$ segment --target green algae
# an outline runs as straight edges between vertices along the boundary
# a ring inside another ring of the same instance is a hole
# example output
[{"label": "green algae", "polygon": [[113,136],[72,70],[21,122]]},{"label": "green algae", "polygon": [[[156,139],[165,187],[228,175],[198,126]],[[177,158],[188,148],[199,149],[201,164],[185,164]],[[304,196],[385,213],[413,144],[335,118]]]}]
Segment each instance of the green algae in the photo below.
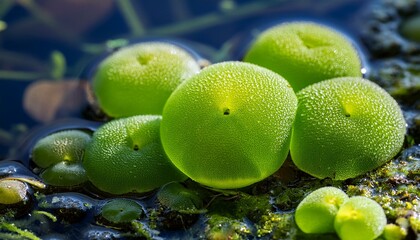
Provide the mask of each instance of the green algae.
[{"label": "green algae", "polygon": [[251,229],[247,224],[240,220],[233,219],[225,216],[215,214],[210,216],[209,216],[207,224],[209,225],[206,229],[206,237],[209,239],[234,239],[232,240],[246,239],[250,237]]},{"label": "green algae", "polygon": [[[420,173],[420,146],[416,145],[406,149],[397,157],[379,168],[357,178],[345,181],[319,180],[298,172],[293,180],[276,179],[275,175],[259,184],[265,184],[264,188],[270,188],[269,192],[261,194],[250,194],[242,193],[228,199],[216,199],[209,207],[208,217],[213,220],[208,222],[210,234],[222,232],[234,232],[233,235],[245,238],[255,237],[260,239],[339,239],[336,234],[306,234],[300,231],[294,222],[294,210],[299,202],[309,193],[323,186],[333,186],[341,188],[350,196],[366,196],[378,202],[385,211],[388,222],[394,224],[396,229],[385,231],[385,235],[395,234],[399,236],[409,233],[418,235],[420,231],[419,206],[420,187],[419,183]],[[239,224],[255,230],[246,234],[233,229],[231,227]],[[220,226],[221,222],[225,225],[230,221],[231,228],[226,227],[221,229],[212,225]],[[262,186],[257,185],[253,187],[257,189]],[[380,239],[390,239],[384,236]]]},{"label": "green algae", "polygon": [[197,192],[190,190],[186,188],[178,182],[171,182],[161,187],[159,191],[157,192],[156,196],[160,204],[172,210],[176,211],[180,213],[193,214],[202,213],[206,211],[203,208],[203,201]]}]

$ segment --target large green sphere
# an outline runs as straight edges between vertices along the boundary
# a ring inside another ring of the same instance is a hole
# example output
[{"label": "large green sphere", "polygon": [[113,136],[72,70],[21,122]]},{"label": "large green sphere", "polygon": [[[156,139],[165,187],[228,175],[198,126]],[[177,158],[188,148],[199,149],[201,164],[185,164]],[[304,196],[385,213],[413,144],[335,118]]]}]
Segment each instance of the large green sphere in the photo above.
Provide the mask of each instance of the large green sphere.
[{"label": "large green sphere", "polygon": [[88,178],[99,190],[113,194],[121,194],[133,192],[138,192],[140,193],[150,191],[172,181],[182,181],[188,178],[176,169],[164,153],[160,140],[159,129],[161,120],[161,116],[147,115],[140,115],[127,118],[120,119],[109,122],[100,127],[93,135],[91,143],[87,146],[83,162]]},{"label": "large green sphere", "polygon": [[122,48],[108,57],[100,64],[92,82],[93,91],[98,101],[99,105],[106,114],[112,117],[124,117],[145,114],[161,114],[164,105],[167,99],[172,92],[181,82],[195,74],[201,69],[197,62],[188,52],[177,46],[172,44],[160,42],[144,42]]},{"label": "large green sphere", "polygon": [[288,153],[292,124],[295,117],[297,105],[297,100],[292,88],[281,76],[267,69],[249,63],[237,62],[223,62],[206,67],[198,74],[186,81],[177,88],[168,100],[163,112],[161,128],[161,138],[165,151],[175,166],[192,179],[204,185],[216,188],[225,189],[240,188],[257,182],[267,177],[280,168]]},{"label": "large green sphere", "polygon": [[276,72],[285,78],[292,86],[296,92],[309,85],[327,79],[346,76],[361,77],[361,61],[357,52],[350,41],[342,34],[326,26],[311,22],[293,22],[276,25],[262,32],[251,45],[243,60],[268,68]]},{"label": "large green sphere", "polygon": [[400,108],[394,99],[379,86],[368,80],[360,78],[337,78],[313,84],[297,93],[299,104],[293,130],[290,149],[292,160],[298,168],[318,178],[330,178],[338,180],[342,180],[355,177],[380,166],[393,157],[399,152],[402,146],[406,129],[406,124]]}]

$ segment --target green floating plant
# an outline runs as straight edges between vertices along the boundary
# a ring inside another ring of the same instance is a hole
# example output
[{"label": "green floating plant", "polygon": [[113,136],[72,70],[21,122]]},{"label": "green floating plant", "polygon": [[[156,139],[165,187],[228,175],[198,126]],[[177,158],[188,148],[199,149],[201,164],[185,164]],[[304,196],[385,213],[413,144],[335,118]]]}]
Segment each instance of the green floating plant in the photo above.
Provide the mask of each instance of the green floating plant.
[{"label": "green floating plant", "polygon": [[407,230],[404,228],[400,226],[393,224],[387,224],[384,229],[382,235],[385,240],[401,240],[406,239],[407,235]]},{"label": "green floating plant", "polygon": [[188,178],[176,168],[167,157],[162,147],[160,140],[159,129],[161,121],[161,116],[151,115],[141,115],[114,120],[103,125],[93,133],[92,140],[86,149],[84,157],[83,164],[90,182],[100,190],[112,194],[122,194],[131,192],[144,193],[155,189],[171,181],[183,181]]},{"label": "green floating plant", "polygon": [[382,165],[393,157],[401,150],[406,130],[406,124],[401,110],[396,101],[384,90],[367,79],[346,77],[327,80],[308,86],[297,93],[299,104],[292,134],[290,149],[292,160],[298,168],[318,178],[329,178],[337,180],[342,180],[355,177]]},{"label": "green floating plant", "polygon": [[172,210],[182,213],[192,214],[195,213],[202,213],[206,211],[203,208],[203,201],[197,193],[184,187],[183,185],[177,182],[171,182],[161,187],[161,188],[156,195],[158,200],[160,204],[167,207]]},{"label": "green floating plant", "polygon": [[123,47],[109,56],[101,62],[95,75],[92,80],[92,87],[100,107],[108,115],[112,117],[125,117],[143,114],[161,114],[165,103],[167,99],[177,86],[182,82],[198,72],[200,69],[198,62],[185,50],[173,44],[161,42],[145,42]]},{"label": "green floating plant", "polygon": [[67,130],[54,133],[43,138],[36,143],[32,151],[32,161],[39,167],[44,169],[40,175],[47,184],[54,186],[73,186],[81,184],[87,181],[87,178],[85,170],[81,165],[86,145],[90,142],[91,138],[90,134],[80,130]]},{"label": "green floating plant", "polygon": [[66,162],[60,162],[44,170],[39,176],[48,184],[55,186],[73,186],[81,184],[87,181],[86,172],[81,163],[75,164],[70,164]]},{"label": "green floating plant", "polygon": [[308,195],[301,201],[296,209],[295,215],[295,219],[296,223],[301,230],[306,233],[324,233],[335,232],[334,225],[334,220],[337,213],[342,204],[349,199],[346,193],[339,189],[335,187],[322,187],[312,192]]},{"label": "green floating plant", "polygon": [[129,223],[139,218],[143,213],[143,209],[141,205],[134,201],[129,199],[112,199],[103,205],[101,209],[101,216],[111,223],[119,224],[124,223]]},{"label": "green floating plant", "polygon": [[334,221],[334,226],[337,233],[342,240],[354,240],[357,235],[357,239],[370,240],[375,239],[381,235],[386,225],[387,221],[384,211],[378,203],[371,199],[361,196],[355,196],[357,197],[352,197],[342,205],[338,211]]},{"label": "green floating plant", "polygon": [[224,189],[231,189],[244,187],[262,180],[277,171],[285,160],[288,153],[292,125],[294,120],[297,106],[297,100],[293,90],[285,79],[271,71],[253,64],[240,62],[223,62],[209,66],[179,86],[168,99],[162,114],[161,137],[164,150],[175,166],[193,180],[209,187]]},{"label": "green floating plant", "polygon": [[28,184],[34,187],[41,189],[45,188],[45,184],[35,179],[27,177],[21,176],[11,176],[4,178],[0,179],[0,204],[9,205],[27,201],[29,198],[29,188]]},{"label": "green floating plant", "polygon": [[0,204],[6,204],[6,205],[18,203],[24,201],[27,199],[28,191],[28,185],[23,182],[17,180],[11,179],[0,179]]},{"label": "green floating plant", "polygon": [[357,51],[349,40],[341,33],[329,27],[312,22],[304,22],[297,21],[276,25],[262,32],[251,45],[243,60],[249,62],[268,68],[276,72],[285,78],[292,86],[296,92],[305,87],[311,84],[331,78],[348,76],[357,77],[361,77],[361,61]]}]

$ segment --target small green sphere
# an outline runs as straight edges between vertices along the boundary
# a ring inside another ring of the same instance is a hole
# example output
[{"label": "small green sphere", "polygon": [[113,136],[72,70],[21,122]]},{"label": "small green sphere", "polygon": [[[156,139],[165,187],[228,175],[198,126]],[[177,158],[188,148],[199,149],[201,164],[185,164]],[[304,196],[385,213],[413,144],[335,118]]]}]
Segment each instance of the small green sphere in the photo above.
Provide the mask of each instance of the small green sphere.
[{"label": "small green sphere", "polygon": [[159,132],[161,117],[153,115],[141,115],[114,120],[103,125],[94,132],[91,143],[87,147],[83,162],[88,178],[92,184],[102,191],[114,194],[121,194],[133,192],[141,193],[150,191],[172,181],[183,181],[188,178],[176,168],[167,157],[162,147]]},{"label": "small green sphere", "polygon": [[407,232],[408,232],[405,226],[401,226],[394,224],[387,224],[384,229],[382,235],[382,237],[386,240],[403,240],[407,238]]},{"label": "small green sphere", "polygon": [[293,130],[290,148],[291,157],[296,166],[303,171],[318,178],[331,178],[337,180],[342,180],[355,177],[382,165],[396,155],[402,147],[406,130],[406,124],[400,108],[396,102],[390,95],[377,85],[367,79],[347,77],[349,78],[338,78],[324,81],[311,85],[297,93],[299,104]]},{"label": "small green sphere", "polygon": [[334,225],[334,220],[339,208],[344,202],[348,200],[347,194],[340,189],[333,187],[324,187],[316,190],[312,192],[308,195],[301,201],[296,209],[295,216],[295,221],[298,226],[303,232],[311,234],[314,233],[324,233],[335,232]]},{"label": "small green sphere", "polygon": [[35,145],[32,151],[32,161],[39,167],[44,169],[39,176],[49,185],[53,186],[68,187],[83,184],[87,179],[86,173],[81,164],[86,147],[91,140],[91,136],[89,133],[79,130],[66,130],[64,131],[56,132],[38,141]]},{"label": "small green sphere", "polygon": [[297,100],[292,88],[281,76],[269,70],[250,63],[236,62],[222,62],[205,68],[198,74],[186,81],[177,88],[168,100],[163,112],[161,128],[162,143],[167,154],[176,167],[196,182],[215,188],[226,189],[241,188],[262,180],[278,170],[286,158],[288,153],[292,124],[295,117],[297,105]]},{"label": "small green sphere", "polygon": [[167,99],[177,86],[182,82],[198,72],[200,67],[196,60],[185,50],[173,44],[160,42],[144,42],[125,47],[117,51],[105,59],[99,66],[92,83],[94,93],[98,101],[99,105],[106,114],[112,117],[125,117],[146,114],[156,114],[160,115]]},{"label": "small green sphere", "polygon": [[83,131],[77,130],[67,130],[63,131],[57,132],[47,136],[38,141],[33,148],[32,153],[32,161],[38,166],[42,168],[46,168],[51,166],[60,162],[76,163],[81,161],[83,157],[84,150],[86,146],[89,142],[91,138],[89,134]]},{"label": "small green sphere", "polygon": [[356,239],[363,240],[371,240],[375,239],[381,235],[386,225],[387,221],[384,211],[380,205],[373,200],[366,197],[356,196],[357,197],[352,197],[340,207],[335,218],[334,225],[336,232],[342,240],[352,240]]},{"label": "small green sphere", "polygon": [[276,72],[285,78],[292,86],[295,92],[311,84],[331,78],[348,76],[357,77],[361,77],[361,61],[357,52],[350,41],[342,34],[326,26],[311,22],[291,22],[274,26],[262,32],[251,45],[243,60],[268,68]]}]

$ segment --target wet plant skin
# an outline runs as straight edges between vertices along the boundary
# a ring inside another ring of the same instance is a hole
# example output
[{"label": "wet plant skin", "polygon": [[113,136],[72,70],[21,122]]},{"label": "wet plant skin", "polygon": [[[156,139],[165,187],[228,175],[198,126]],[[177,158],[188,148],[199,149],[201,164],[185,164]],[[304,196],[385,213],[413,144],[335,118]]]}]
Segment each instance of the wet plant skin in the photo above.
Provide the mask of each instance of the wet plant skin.
[{"label": "wet plant skin", "polygon": [[330,178],[336,180],[344,180],[355,177],[382,165],[400,152],[405,138],[406,128],[406,122],[398,103],[384,90],[369,80],[361,78],[344,77],[326,80],[309,86],[298,92],[299,106],[294,124],[290,148],[291,158],[298,168],[318,178]]},{"label": "wet plant skin", "polygon": [[334,228],[341,239],[346,240],[354,239],[357,232],[357,239],[375,239],[381,235],[387,222],[385,214],[381,206],[373,200],[369,198],[361,196],[355,196],[357,197],[352,197],[343,203],[338,210],[334,220]]},{"label": "wet plant skin", "polygon": [[[389,236],[396,236],[400,239],[419,239],[420,225],[418,218],[419,208],[419,156],[418,151],[420,125],[415,123],[416,115],[420,116],[418,108],[416,84],[418,80],[416,70],[416,45],[395,44],[395,40],[406,41],[397,34],[391,36],[382,33],[389,26],[399,26],[395,22],[417,11],[415,6],[411,4],[419,1],[383,1],[384,9],[376,8],[369,18],[377,18],[376,27],[372,27],[370,22],[360,25],[361,28],[370,27],[375,31],[370,37],[377,39],[376,43],[369,45],[374,47],[376,61],[385,62],[396,60],[391,58],[377,59],[383,54],[389,56],[398,56],[397,64],[378,64],[373,67],[373,80],[389,86],[387,90],[391,89],[403,105],[409,130],[403,153],[377,169],[355,178],[344,181],[320,180],[301,172],[293,166],[283,166],[280,171],[260,182],[244,189],[236,195],[225,195],[188,182],[184,187],[195,192],[204,193],[204,207],[208,211],[187,219],[181,214],[168,213],[156,204],[155,192],[140,196],[136,195],[123,196],[145,205],[145,217],[140,220],[141,224],[137,224],[129,230],[117,230],[110,227],[98,226],[93,217],[98,207],[114,197],[105,194],[100,196],[90,188],[77,189],[82,193],[95,199],[81,199],[80,205],[68,198],[62,198],[61,193],[54,196],[42,189],[35,189],[36,202],[46,206],[41,193],[46,193],[49,203],[55,203],[56,208],[41,208],[57,217],[56,221],[45,215],[33,212],[28,215],[32,208],[28,206],[24,213],[24,217],[8,213],[0,217],[0,238],[10,237],[35,239],[44,238],[67,238],[64,234],[51,234],[51,230],[66,228],[68,234],[85,239],[122,238],[171,238],[219,239],[224,238],[251,239],[325,239],[338,240],[337,234],[307,234],[302,232],[295,223],[293,214],[298,204],[309,193],[325,186],[337,186],[351,196],[366,196],[380,203],[385,212],[391,227],[385,227],[384,234],[378,238],[388,240]],[[0,179],[14,171],[14,167],[0,167]],[[159,221],[160,217],[179,220],[176,225],[171,221]],[[222,22],[228,18],[228,14],[223,13],[222,17],[215,21]],[[110,41],[100,46],[100,50],[112,46]],[[80,208],[81,211],[64,208],[71,205]],[[21,171],[17,171],[29,178],[35,176]],[[168,31],[175,31],[179,24],[174,24]],[[69,224],[65,221],[70,218],[74,224]],[[184,31],[193,31],[188,28],[180,28]],[[90,205],[88,209],[83,208],[83,204]],[[300,0],[295,2],[295,6],[301,4]],[[97,199],[107,197],[102,202]],[[390,48],[384,50],[387,43]],[[1,140],[5,139],[2,131]],[[283,174],[290,171],[294,174]],[[69,196],[77,196],[74,192]],[[380,69],[382,74],[376,74]],[[1,72],[0,77],[6,76]],[[259,4],[265,4],[262,0]],[[209,25],[213,21],[211,17]],[[27,162],[26,158],[21,160]]]},{"label": "wet plant skin", "polygon": [[292,86],[295,92],[297,92],[307,86],[325,80],[333,78],[350,76],[353,77],[361,77],[361,60],[356,50],[350,41],[341,33],[327,26],[308,21],[308,22],[291,21],[273,26],[261,32],[256,38],[246,53],[243,60],[252,63],[265,67],[272,70],[285,78]]},{"label": "wet plant skin", "polygon": [[80,130],[68,130],[66,131],[60,131],[47,136],[39,140],[32,149],[32,160],[39,168],[43,169],[40,175],[46,183],[52,186],[65,187],[77,186],[87,181],[87,178],[85,170],[81,164],[85,148],[91,139],[90,134]]},{"label": "wet plant skin", "polygon": [[334,221],[335,217],[341,206],[343,204],[349,199],[346,193],[339,189],[334,187],[324,187],[320,188],[309,194],[301,201],[296,209],[295,220],[298,226],[303,232],[308,233],[324,233],[335,232],[334,227]]},{"label": "wet plant skin", "polygon": [[284,78],[269,70],[253,64],[236,61],[227,61],[208,66],[179,86],[169,98],[162,113],[162,121],[160,132],[163,148],[173,164],[190,178],[204,185],[218,189],[233,189],[247,186],[262,180],[275,172],[280,167],[287,157],[289,146],[291,130],[297,107],[297,100],[292,88]]},{"label": "wet plant skin", "polygon": [[6,178],[7,179],[1,179],[0,182],[0,196],[1,194],[0,204],[5,204],[7,205],[14,204],[25,201],[27,198],[28,190],[28,186],[24,183],[20,181]]},{"label": "wet plant skin", "polygon": [[83,161],[83,165],[86,170],[89,181],[102,192],[118,195],[129,193],[145,193],[154,190],[171,181],[182,181],[188,179],[170,161],[165,154],[161,146],[159,131],[161,120],[161,116],[155,115],[139,115],[131,117],[118,119],[106,123],[93,134],[92,140],[86,149]]},{"label": "wet plant skin", "polygon": [[178,85],[198,72],[200,69],[199,63],[185,50],[180,47],[173,44],[162,42],[144,42],[127,46],[120,49],[113,53],[101,62],[95,75],[92,80],[92,87],[95,95],[102,110],[108,115],[115,118],[146,114],[161,114],[164,106],[167,99]]},{"label": "wet plant skin", "polygon": [[110,199],[112,200],[107,201],[101,206],[99,215],[97,217],[97,223],[100,225],[107,226],[112,228],[119,229],[126,231],[130,231],[132,228],[132,224],[144,216],[144,212],[142,206],[134,200],[122,198]]}]

